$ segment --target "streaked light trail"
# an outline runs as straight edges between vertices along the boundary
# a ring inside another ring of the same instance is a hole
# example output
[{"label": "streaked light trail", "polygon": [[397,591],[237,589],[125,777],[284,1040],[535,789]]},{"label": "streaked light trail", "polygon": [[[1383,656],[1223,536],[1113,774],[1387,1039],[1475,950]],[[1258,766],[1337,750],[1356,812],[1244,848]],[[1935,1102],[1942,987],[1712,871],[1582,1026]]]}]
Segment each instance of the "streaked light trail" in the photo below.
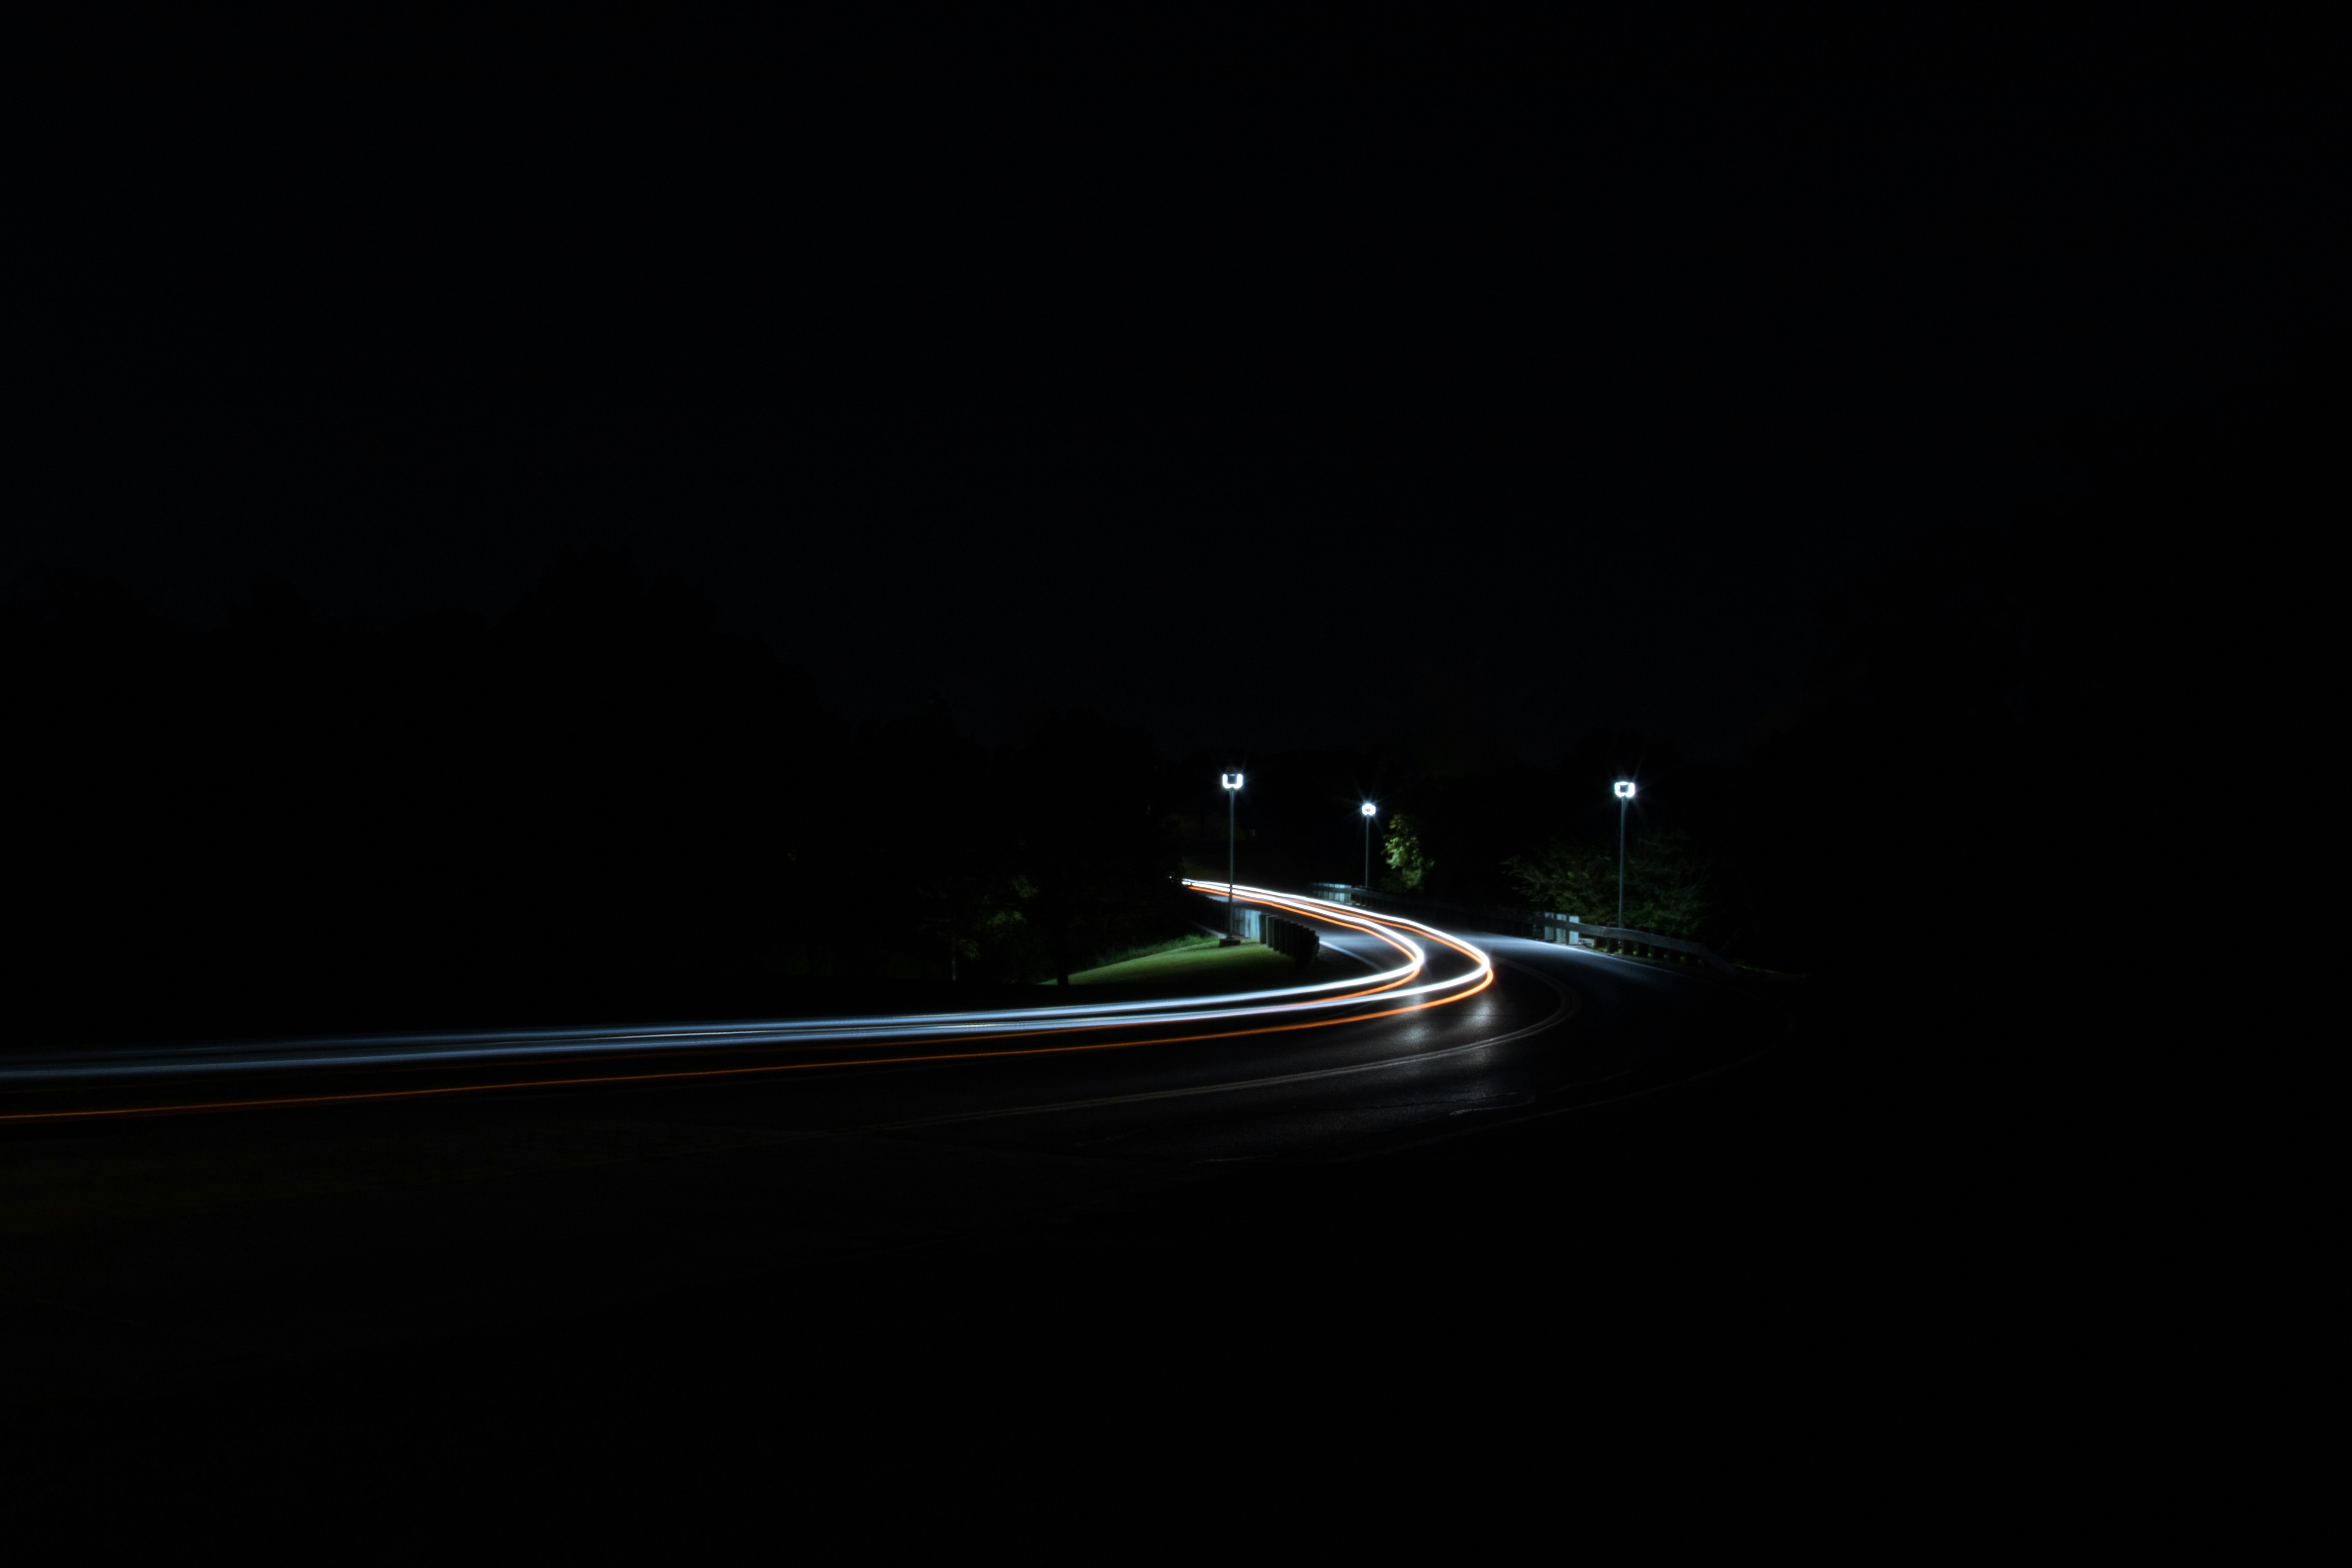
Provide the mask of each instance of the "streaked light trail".
[{"label": "streaked light trail", "polygon": [[[0,1122],[402,1098],[562,1085],[696,1079],[841,1067],[938,1062],[1116,1048],[1279,1033],[1381,1017],[1463,999],[1493,983],[1493,964],[1482,949],[1413,921],[1262,889],[1236,887],[1234,900],[1264,904],[1370,935],[1395,950],[1404,962],[1370,977],[1221,995],[972,1012],[648,1026],[392,1036],[283,1042],[268,1045],[78,1053],[0,1067],[0,1090],[32,1091],[151,1083],[222,1074],[372,1068],[443,1068],[556,1058],[582,1064],[663,1052],[754,1049],[822,1052],[834,1059],[769,1062],[751,1067],[685,1068],[192,1103],[0,1111]],[[1080,1033],[1108,1033],[1154,1030],[1153,1037],[1068,1044],[1015,1044]],[[1427,942],[1470,961],[1467,969],[1431,980]],[[1226,885],[1187,881],[1194,890],[1223,897]],[[843,1047],[865,1047],[861,1054],[841,1057]],[[1175,1025],[1188,1026],[1179,1035],[1156,1033]]]}]

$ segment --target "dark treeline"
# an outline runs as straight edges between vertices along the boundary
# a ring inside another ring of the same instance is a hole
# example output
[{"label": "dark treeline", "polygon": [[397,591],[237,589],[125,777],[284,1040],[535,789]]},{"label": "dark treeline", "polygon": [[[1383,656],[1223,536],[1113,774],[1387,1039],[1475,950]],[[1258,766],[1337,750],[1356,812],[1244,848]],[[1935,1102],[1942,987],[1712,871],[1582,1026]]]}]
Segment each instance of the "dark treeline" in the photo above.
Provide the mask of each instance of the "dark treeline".
[{"label": "dark treeline", "polygon": [[[2326,576],[2305,563],[2347,504],[2342,432],[2351,427],[2343,345],[2322,340],[2236,416],[2083,420],[2048,433],[2051,490],[2000,518],[1953,522],[1825,605],[1829,647],[1804,702],[1727,766],[1696,762],[1639,734],[1587,734],[1549,768],[1510,766],[1466,775],[1421,774],[1405,756],[1259,758],[1243,805],[1243,869],[1354,881],[1361,875],[1357,800],[1381,802],[1374,881],[1444,899],[1613,914],[1618,823],[1613,780],[1639,781],[1629,821],[1628,922],[1697,935],[1750,964],[1821,973],[1915,973],[1962,952],[2112,955],[2143,931],[2150,907],[2231,910],[2260,879],[2243,852],[2221,842],[2188,849],[2215,804],[2262,787],[2263,756],[2319,712],[2294,703],[2314,688]],[[1970,984],[2011,986],[2054,973],[2037,960],[1988,959]]]},{"label": "dark treeline", "polygon": [[[1247,764],[1248,785],[1237,809],[1239,879],[1281,887],[1316,880],[1358,884],[1368,873],[1376,889],[1463,903],[1559,910],[1590,920],[1613,920],[1617,909],[1618,779],[1636,779],[1641,792],[1628,814],[1627,921],[1646,929],[1704,937],[1745,952],[1769,945],[1770,895],[1746,884],[1738,849],[1743,770],[1692,761],[1668,743],[1631,733],[1595,732],[1580,738],[1549,766],[1509,765],[1465,773],[1424,769],[1411,752],[1278,753]],[[1213,787],[1220,760],[1201,755],[1179,774],[1192,786],[1184,822],[1192,870],[1213,879],[1225,875],[1225,808]],[[1360,806],[1369,800],[1377,807],[1368,844]]]},{"label": "dark treeline", "polygon": [[2245,730],[2263,689],[2314,664],[2317,622],[2290,579],[2315,521],[2343,515],[2344,361],[2334,349],[2309,353],[2257,413],[2230,426],[2147,421],[2058,432],[2074,486],[1995,523],[1946,529],[1830,605],[1832,645],[1806,706],[1730,766],[1697,763],[1640,735],[1587,734],[1549,767],[1444,773],[1399,752],[1156,757],[1143,732],[1066,714],[997,749],[961,737],[939,706],[884,725],[846,723],[761,645],[725,634],[697,591],[602,554],[569,558],[502,618],[445,615],[366,627],[320,619],[287,588],[264,584],[218,628],[179,625],[101,582],[58,577],[0,610],[0,687],[9,733],[8,1019],[20,1038],[40,1039],[758,1010],[814,982],[1024,983],[1052,979],[1185,927],[1175,873],[1223,874],[1228,812],[1219,771],[1249,774],[1236,810],[1240,877],[1274,885],[1360,879],[1366,847],[1360,802],[1377,803],[1373,880],[1439,898],[1614,916],[1618,777],[1640,782],[1628,831],[1627,921],[1698,936],[1743,963],[1813,973],[1937,962],[1960,942],[2109,943],[2135,887],[2221,884],[2228,852],[2177,853],[2184,802],[2247,786],[2242,775],[2188,780],[2175,759]]},{"label": "dark treeline", "polygon": [[369,627],[322,620],[285,585],[265,583],[218,628],[193,629],[97,581],[56,578],[6,606],[0,634],[15,831],[7,890],[7,977],[16,1034],[33,1040],[730,1011],[787,1005],[793,981],[1036,982],[1184,927],[1157,761],[1145,737],[1082,714],[1045,720],[1017,746],[990,750],[961,737],[938,708],[885,725],[851,725],[820,705],[801,672],[717,626],[709,602],[687,585],[593,553],[568,559],[495,623],[456,613]]}]

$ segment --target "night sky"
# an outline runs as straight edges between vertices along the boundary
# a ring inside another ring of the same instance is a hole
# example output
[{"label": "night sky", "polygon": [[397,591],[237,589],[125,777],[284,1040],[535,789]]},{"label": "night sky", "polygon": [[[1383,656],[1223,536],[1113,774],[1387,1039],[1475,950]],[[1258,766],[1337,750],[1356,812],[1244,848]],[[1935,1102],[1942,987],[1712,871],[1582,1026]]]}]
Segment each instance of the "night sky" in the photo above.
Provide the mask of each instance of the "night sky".
[{"label": "night sky", "polygon": [[1086,706],[1149,730],[1165,752],[1412,742],[1465,759],[1545,759],[1591,728],[1634,728],[1721,759],[1800,694],[1824,597],[1945,521],[1996,521],[2068,479],[2033,444],[2063,418],[2230,407],[2315,333],[2342,325],[2343,196],[2326,147],[2338,111],[2317,88],[2156,72],[2003,75],[1658,69],[1616,76],[1164,76],[1135,83],[972,74],[826,83],[355,79],[257,90],[132,78],[60,97],[37,118],[26,244],[33,255],[0,585],[21,590],[44,564],[101,573],[195,618],[224,614],[257,574],[284,575],[330,614],[396,616],[454,605],[497,615],[568,548],[615,545],[689,578],[854,716],[900,713],[936,690],[971,732],[1003,739],[1040,708]]}]

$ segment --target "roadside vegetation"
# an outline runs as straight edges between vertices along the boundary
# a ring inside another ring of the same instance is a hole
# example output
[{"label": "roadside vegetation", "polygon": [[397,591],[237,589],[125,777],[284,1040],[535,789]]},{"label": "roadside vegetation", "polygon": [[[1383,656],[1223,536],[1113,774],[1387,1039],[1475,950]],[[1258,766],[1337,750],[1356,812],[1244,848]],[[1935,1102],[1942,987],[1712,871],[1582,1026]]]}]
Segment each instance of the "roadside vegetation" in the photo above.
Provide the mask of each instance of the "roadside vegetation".
[{"label": "roadside vegetation", "polygon": [[100,580],[58,574],[0,607],[0,700],[11,716],[11,795],[19,829],[0,941],[15,1043],[789,1009],[794,985],[1008,984],[1057,979],[1191,929],[1164,770],[1147,736],[1085,713],[1044,714],[1014,742],[988,747],[961,735],[937,704],[886,724],[855,724],[824,709],[800,670],[723,628],[700,592],[612,553],[569,556],[503,616],[447,614],[367,626],[320,617],[285,584],[262,581],[220,626],[191,626]]},{"label": "roadside vegetation", "polygon": [[[566,557],[507,613],[361,624],[321,618],[286,585],[264,582],[219,626],[184,625],[104,581],[57,574],[0,605],[0,710],[8,713],[13,847],[0,929],[5,1026],[17,1042],[729,1014],[791,1005],[793,985],[1065,984],[1114,962],[1186,962],[1193,904],[1177,879],[1188,858],[1260,884],[1373,881],[1394,892],[1615,918],[1618,778],[1638,779],[1623,867],[1628,924],[1704,941],[1738,963],[1807,973],[1820,952],[1910,956],[1941,951],[1984,914],[2003,912],[2027,865],[2045,902],[2137,884],[2160,826],[2147,803],[2214,788],[2157,759],[2157,740],[2232,731],[2242,696],[2196,624],[2236,625],[2259,600],[2245,574],[2343,489],[2344,355],[2329,348],[2233,426],[2088,425],[2053,436],[2073,489],[2005,520],[1940,531],[1832,602],[1812,687],[1731,763],[1691,760],[1658,738],[1592,729],[1528,736],[1543,767],[1388,750],[1160,758],[1147,735],[1084,712],[1046,714],[1001,746],[961,736],[938,703],[885,724],[852,723],[821,705],[803,672],[722,627],[698,591],[608,553]],[[2318,668],[2298,641],[2323,621],[2283,614],[2263,623],[2286,668]],[[1229,800],[1215,779],[1246,763],[1248,788]]]},{"label": "roadside vegetation", "polygon": [[1230,948],[1221,946],[1216,938],[1196,934],[1168,945],[1160,951],[1072,974],[1072,985],[1136,985],[1175,990],[1213,989],[1223,984],[1240,989],[1299,982],[1299,972],[1293,961],[1261,943],[1247,942]]},{"label": "roadside vegetation", "polygon": [[[1694,836],[1687,831],[1663,829],[1629,837],[1622,858],[1622,923],[1634,929],[1679,937],[1698,937],[1708,925],[1710,862]],[[1585,922],[1619,923],[1621,856],[1617,845],[1608,841],[1553,837],[1528,855],[1507,857],[1502,865],[1520,900],[1530,908],[1575,916]]]}]

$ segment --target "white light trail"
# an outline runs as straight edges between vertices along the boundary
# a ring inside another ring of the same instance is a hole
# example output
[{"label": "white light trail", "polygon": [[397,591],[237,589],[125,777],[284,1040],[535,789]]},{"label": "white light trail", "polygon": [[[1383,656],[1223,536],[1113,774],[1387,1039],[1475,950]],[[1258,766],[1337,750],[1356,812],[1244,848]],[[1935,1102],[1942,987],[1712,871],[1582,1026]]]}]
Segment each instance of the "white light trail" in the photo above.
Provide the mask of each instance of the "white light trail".
[{"label": "white light trail", "polygon": [[[1416,921],[1266,889],[1236,886],[1234,900],[1264,903],[1371,935],[1397,949],[1407,962],[1368,977],[1221,995],[986,1011],[596,1029],[555,1029],[313,1039],[271,1045],[88,1052],[0,1067],[0,1085],[31,1085],[253,1071],[509,1060],[593,1051],[635,1053],[730,1047],[784,1047],[958,1039],[978,1044],[995,1037],[1181,1024],[1342,1022],[1344,1012],[1367,1005],[1425,1006],[1479,988],[1493,977],[1491,960],[1477,947]],[[1428,952],[1417,934],[1471,959],[1467,973],[1413,984],[1428,968]],[[1186,880],[1186,887],[1222,897],[1226,885]]]}]

